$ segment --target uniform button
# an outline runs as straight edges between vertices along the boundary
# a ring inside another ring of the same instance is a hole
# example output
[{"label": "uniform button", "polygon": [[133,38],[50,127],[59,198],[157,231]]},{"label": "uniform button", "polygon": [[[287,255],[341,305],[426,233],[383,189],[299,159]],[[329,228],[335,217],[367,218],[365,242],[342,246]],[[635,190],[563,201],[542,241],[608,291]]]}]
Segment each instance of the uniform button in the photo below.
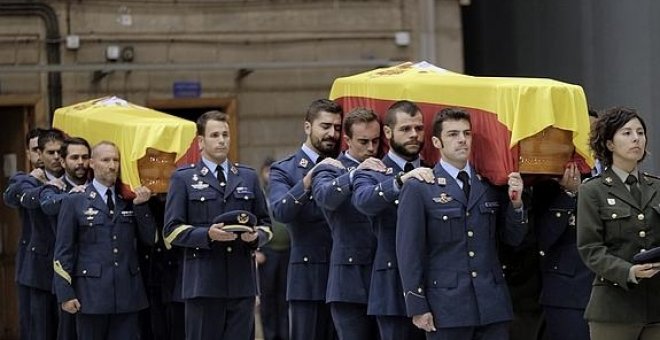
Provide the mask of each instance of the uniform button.
[{"label": "uniform button", "polygon": [[392,263],[388,261],[387,264],[388,269],[390,267],[392,267]]},{"label": "uniform button", "polygon": [[313,200],[313,196],[311,194],[309,197],[310,200]]},{"label": "uniform button", "polygon": [[448,216],[445,215],[441,218],[445,221],[449,220],[448,219]]},{"label": "uniform button", "polygon": [[640,231],[639,233],[639,237],[641,238],[645,238],[646,236],[646,232],[644,231]]},{"label": "uniform button", "polygon": [[336,181],[333,181],[332,184],[334,187],[336,185]]},{"label": "uniform button", "polygon": [[286,199],[283,199],[282,202],[284,204],[286,204]]},{"label": "uniform button", "polygon": [[349,257],[348,260],[349,263],[352,263],[353,262],[353,258],[351,257]]},{"label": "uniform button", "polygon": [[341,187],[338,187],[335,189],[339,192],[341,192],[342,191]]},{"label": "uniform button", "polygon": [[474,232],[470,230],[467,232],[467,236],[469,237],[473,237],[474,236]]},{"label": "uniform button", "polygon": [[604,282],[604,278],[602,276],[600,279],[600,282]]},{"label": "uniform button", "polygon": [[545,252],[541,250],[540,252],[539,250],[539,255],[541,256],[545,256]]},{"label": "uniform button", "polygon": [[615,219],[615,217],[616,219],[618,215],[615,213],[614,212],[611,216],[611,218]]},{"label": "uniform button", "polygon": [[159,247],[157,247],[156,250],[157,252],[161,252],[163,250]]},{"label": "uniform button", "polygon": [[646,249],[642,248],[641,250],[640,248],[640,253],[646,252]]},{"label": "uniform button", "polygon": [[114,248],[113,251],[113,253],[117,254],[118,252],[118,248]]},{"label": "uniform button", "polygon": [[195,250],[199,250],[199,247],[196,247]]},{"label": "uniform button", "polygon": [[220,185],[221,187],[225,187],[226,185],[226,183],[225,182],[221,182]]},{"label": "uniform button", "polygon": [[244,195],[244,199],[247,200],[250,198],[246,195],[245,197]]},{"label": "uniform button", "polygon": [[553,269],[556,270],[558,269],[558,266],[553,266]]},{"label": "uniform button", "polygon": [[472,277],[475,278],[476,278],[478,274],[477,273],[476,271],[472,271],[471,274]]},{"label": "uniform button", "polygon": [[36,249],[36,247],[32,247],[31,250],[32,251],[34,252]]},{"label": "uniform button", "polygon": [[231,247],[227,247],[227,252],[230,253],[232,252],[232,248]]},{"label": "uniform button", "polygon": [[504,271],[507,267],[506,265],[505,265],[503,265],[501,266]]},{"label": "uniform button", "polygon": [[474,251],[469,251],[468,253],[469,257],[473,258],[475,255]]},{"label": "uniform button", "polygon": [[381,191],[379,191],[378,195],[382,197],[383,195],[384,197],[384,193]]},{"label": "uniform button", "polygon": [[561,217],[561,212],[556,212],[555,215],[558,219],[559,218]]},{"label": "uniform button", "polygon": [[113,235],[112,239],[115,240],[117,239],[117,235]]},{"label": "uniform button", "polygon": [[202,201],[205,201],[205,197],[202,197],[201,196],[200,201],[204,202]]},{"label": "uniform button", "polygon": [[643,213],[641,213],[637,216],[638,220],[642,221],[640,220],[644,220],[645,217]]},{"label": "uniform button", "polygon": [[93,223],[91,221],[88,225],[91,227],[92,225],[93,227]]},{"label": "uniform button", "polygon": [[433,282],[434,287],[435,286],[437,285],[437,281],[435,279]]},{"label": "uniform button", "polygon": [[306,255],[304,258],[303,256],[303,261],[306,262],[310,261],[309,260],[309,259]]},{"label": "uniform button", "polygon": [[399,204],[399,200],[397,198],[394,202],[395,205],[398,205]]},{"label": "uniform button", "polygon": [[423,290],[421,287],[417,289],[417,292],[421,294],[422,292],[423,294]]},{"label": "uniform button", "polygon": [[88,270],[82,270],[82,274],[85,275],[86,275],[87,271]]},{"label": "uniform button", "polygon": [[295,205],[296,204],[300,204],[300,202],[298,200],[294,200]]},{"label": "uniform button", "polygon": [[114,262],[114,266],[117,267],[119,266],[118,262]]},{"label": "uniform button", "polygon": [[614,286],[618,286],[618,283],[613,283]]},{"label": "uniform button", "polygon": [[145,256],[145,259],[149,259],[149,255],[147,253]]},{"label": "uniform button", "polygon": [[470,216],[470,212],[466,212],[465,216],[468,217]]},{"label": "uniform button", "polygon": [[27,241],[26,240],[22,240],[22,244],[27,244]]}]

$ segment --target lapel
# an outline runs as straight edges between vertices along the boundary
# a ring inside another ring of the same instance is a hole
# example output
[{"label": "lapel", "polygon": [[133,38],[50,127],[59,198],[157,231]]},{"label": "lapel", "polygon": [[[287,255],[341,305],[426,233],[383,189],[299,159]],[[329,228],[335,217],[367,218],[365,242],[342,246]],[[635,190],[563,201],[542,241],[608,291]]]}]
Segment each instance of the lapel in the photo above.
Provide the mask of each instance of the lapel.
[{"label": "lapel", "polygon": [[[638,203],[634,200],[629,191],[621,180],[611,168],[608,168],[603,172],[601,182],[608,187],[608,192],[612,195],[617,197],[631,206],[639,208]],[[642,185],[640,185],[640,191],[641,189]]]},{"label": "lapel", "polygon": [[119,194],[119,191],[115,191],[117,192],[115,199],[115,208],[113,220],[117,218],[117,216],[120,216],[122,211],[125,211],[128,205],[127,201]]},{"label": "lapel", "polygon": [[454,199],[462,204],[467,207],[468,205],[468,201],[465,196],[456,179],[451,176],[441,165],[439,161],[434,168],[434,174],[436,178],[436,184],[437,182],[437,178],[444,178],[445,180],[444,191],[447,191],[450,195]]},{"label": "lapel", "polygon": [[238,168],[230,163],[229,164],[229,170],[227,176],[227,185],[225,189],[224,196],[225,199],[229,197],[229,196],[239,185],[243,183],[243,181],[239,174]]},{"label": "lapel", "polygon": [[488,184],[484,182],[484,180],[481,176],[476,173],[474,167],[472,167],[471,180],[471,186],[470,195],[468,203],[468,210],[472,209],[475,205],[480,199],[486,191]]},{"label": "lapel", "polygon": [[108,216],[110,216],[109,210],[107,205],[105,202],[103,197],[95,190],[93,185],[89,185],[86,189],[85,193],[89,201],[90,206],[95,209],[102,212]]},{"label": "lapel", "polygon": [[383,162],[388,168],[392,168],[392,173],[391,171],[392,176],[393,176],[402,171],[404,170],[398,166],[396,162],[391,159],[387,154],[382,160]]},{"label": "lapel", "polygon": [[359,165],[359,163],[357,163],[350,158],[346,156],[345,152],[343,152],[338,158],[339,161],[345,166],[347,171],[350,171],[358,167]]},{"label": "lapel", "polygon": [[641,207],[643,211],[647,207],[649,203],[654,197],[656,193],[656,189],[653,185],[653,182],[648,179],[645,174],[640,172],[638,176],[639,176],[640,180],[640,190],[642,194],[642,203]]},{"label": "lapel", "polygon": [[[224,189],[220,187],[220,185],[217,179],[214,175],[212,171],[206,167],[201,160],[197,163],[195,176],[197,174],[198,180],[207,184],[218,192],[222,192]],[[194,181],[193,184],[197,183],[197,181]]]}]

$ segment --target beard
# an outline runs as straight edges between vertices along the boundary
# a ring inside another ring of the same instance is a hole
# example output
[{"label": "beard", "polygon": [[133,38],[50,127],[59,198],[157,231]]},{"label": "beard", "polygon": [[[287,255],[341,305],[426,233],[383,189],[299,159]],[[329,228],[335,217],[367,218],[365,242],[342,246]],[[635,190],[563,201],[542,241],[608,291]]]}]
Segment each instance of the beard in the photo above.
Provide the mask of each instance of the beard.
[{"label": "beard", "polygon": [[311,141],[312,145],[321,155],[334,158],[339,154],[340,146],[339,139],[332,137],[327,137],[322,139],[312,136]]},{"label": "beard", "polygon": [[[392,139],[390,142],[390,146],[393,151],[404,158],[411,160],[413,160],[417,158],[424,144],[423,142],[414,142],[398,143]],[[406,147],[412,145],[418,145],[417,151],[409,151]]]}]

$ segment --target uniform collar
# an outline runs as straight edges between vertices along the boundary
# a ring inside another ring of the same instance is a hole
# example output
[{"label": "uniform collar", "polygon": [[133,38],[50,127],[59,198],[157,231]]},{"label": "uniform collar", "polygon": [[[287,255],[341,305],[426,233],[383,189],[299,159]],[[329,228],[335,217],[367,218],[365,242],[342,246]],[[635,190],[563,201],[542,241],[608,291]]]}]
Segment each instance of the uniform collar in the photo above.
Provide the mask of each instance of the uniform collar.
[{"label": "uniform collar", "polygon": [[[97,179],[93,179],[92,184],[92,185],[94,188],[103,199],[104,201],[105,199],[107,190],[112,190],[111,188],[107,187],[99,182],[98,183]],[[114,193],[113,191],[113,195],[114,197]]]},{"label": "uniform collar", "polygon": [[316,164],[319,156],[319,154],[311,148],[309,147],[304,143],[303,144],[301,148],[305,155]]},{"label": "uniform collar", "polygon": [[442,167],[449,175],[455,179],[457,179],[458,173],[461,171],[466,171],[470,179],[471,179],[472,175],[470,163],[468,161],[463,169],[459,169],[455,167],[449,163],[444,161],[441,158],[439,163]]},{"label": "uniform collar", "polygon": [[625,182],[629,175],[635,176],[639,182],[638,170],[637,167],[633,169],[633,171],[629,173],[619,168],[612,164],[611,167],[613,172],[620,178],[621,182],[625,183]]},{"label": "uniform collar", "polygon": [[[399,166],[400,169],[404,169],[405,165],[408,161],[404,159],[400,156],[397,154],[390,148],[388,152],[388,157]],[[411,162],[415,168],[416,168],[420,167],[421,163],[421,161],[419,157],[418,156],[415,160],[411,161]]]},{"label": "uniform collar", "polygon": [[225,159],[225,161],[218,165],[218,164],[210,160],[209,160],[202,156],[202,162],[217,178],[217,168],[220,167],[223,171],[224,176],[225,174],[225,178],[227,178],[228,172],[228,159]]}]

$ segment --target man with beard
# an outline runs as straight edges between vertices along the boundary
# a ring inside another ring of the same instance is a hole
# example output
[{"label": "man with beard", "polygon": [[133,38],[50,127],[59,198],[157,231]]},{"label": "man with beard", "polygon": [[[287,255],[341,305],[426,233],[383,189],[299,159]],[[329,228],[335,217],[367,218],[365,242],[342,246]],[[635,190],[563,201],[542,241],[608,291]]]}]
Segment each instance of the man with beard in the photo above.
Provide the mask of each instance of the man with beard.
[{"label": "man with beard", "polygon": [[[64,175],[61,179],[57,178],[50,181],[44,185],[28,193],[25,198],[27,202],[39,202],[40,208],[44,214],[49,216],[50,227],[55,232],[57,224],[57,217],[62,199],[70,193],[84,191],[84,186],[87,184],[89,168],[90,146],[86,140],[81,138],[68,138],[64,142],[61,148],[61,162],[64,169]],[[76,339],[76,334],[75,317],[68,313],[64,312],[59,308],[58,340],[71,339]],[[54,237],[48,245],[53,250],[55,241]],[[33,209],[40,209],[36,205]]]},{"label": "man with beard", "polygon": [[287,290],[287,299],[290,304],[290,340],[325,339],[333,339],[334,333],[329,306],[325,304],[328,272],[328,260],[332,244],[330,231],[322,212],[313,199],[312,190],[312,175],[316,166],[324,162],[338,164],[336,160],[327,157],[336,157],[338,148],[341,126],[342,107],[326,98],[313,101],[306,113],[304,128],[307,137],[300,150],[293,155],[276,163],[271,166],[269,199],[274,219],[286,224],[291,237],[291,246]]},{"label": "man with beard", "polygon": [[414,327],[406,314],[395,251],[395,238],[399,190],[411,178],[432,182],[433,178],[432,170],[422,164],[419,154],[423,146],[424,136],[423,114],[414,103],[405,100],[396,102],[388,110],[384,119],[384,133],[389,142],[390,150],[382,160],[386,167],[384,172],[368,170],[355,171],[354,180],[354,190],[352,201],[356,208],[371,219],[377,238],[377,247],[374,261],[368,305],[368,314],[376,316],[381,339],[423,339],[423,333]]},{"label": "man with beard", "polygon": [[[28,212],[20,204],[20,200],[23,195],[26,188],[31,188],[39,185],[38,181],[35,176],[30,176],[30,173],[18,172],[9,179],[9,184],[3,194],[4,201],[7,206],[19,209],[19,213],[22,222],[21,235],[16,252],[15,265],[15,279],[17,284],[19,315],[19,330],[21,339],[30,339],[29,331],[30,319],[30,290],[27,281],[28,269],[24,261],[27,245],[30,239],[31,233],[31,223]],[[38,148],[38,136],[45,131],[44,129],[36,128],[29,131],[25,138],[26,153],[33,171],[40,172],[43,165],[39,157]]]},{"label": "man with beard", "polygon": [[[165,208],[165,224],[163,232],[166,246],[174,245],[183,248],[183,265],[182,294],[185,301],[185,333],[188,340],[224,339],[241,340],[254,339],[254,321],[255,297],[257,293],[256,270],[253,254],[257,247],[265,244],[271,237],[269,216],[264,195],[259,185],[259,178],[254,169],[238,164],[233,164],[227,159],[231,139],[228,115],[219,111],[208,111],[197,119],[197,138],[202,158],[198,163],[177,169],[171,177]],[[255,229],[238,234],[223,229],[224,223],[215,218],[221,215],[233,214],[235,220],[242,224],[253,214],[256,225]]]},{"label": "man with beard", "polygon": [[376,240],[369,219],[354,208],[351,202],[352,190],[352,181],[355,170],[370,169],[378,171],[385,171],[385,166],[380,159],[372,158],[378,154],[381,128],[377,115],[370,109],[358,108],[347,114],[343,122],[344,138],[349,148],[337,158],[341,163],[341,168],[328,164],[320,164],[313,172],[313,196],[323,212],[331,230],[333,242],[330,260],[330,267],[326,300],[330,305],[333,321],[340,340],[356,339],[378,339],[378,330],[375,318],[367,315],[367,306],[373,259],[376,247]]},{"label": "man with beard", "polygon": [[438,112],[433,123],[433,146],[439,150],[441,161],[433,168],[434,180],[429,183],[412,180],[406,183],[401,191],[396,236],[396,248],[407,312],[415,326],[426,331],[426,339],[449,340],[508,340],[510,322],[513,317],[511,301],[497,253],[498,242],[514,245],[520,244],[527,233],[527,224],[522,199],[523,182],[519,173],[510,173],[508,177],[508,193],[493,186],[476,173],[469,161],[472,139],[470,118],[468,113],[459,109],[449,108]]},{"label": "man with beard", "polygon": [[93,147],[89,166],[94,172],[94,180],[81,192],[64,196],[58,218],[54,260],[52,264],[56,273],[54,283],[57,296],[63,310],[76,316],[78,339],[138,339],[138,311],[148,306],[138,264],[136,244],[138,238],[144,243],[153,244],[156,235],[155,222],[147,204],[152,192],[146,187],[134,188],[135,197],[132,201],[120,196],[117,180],[120,165],[118,148],[112,143],[104,141]]},{"label": "man with beard", "polygon": [[61,147],[64,140],[64,135],[60,130],[50,129],[39,136],[38,141],[39,156],[44,165],[43,171],[35,170],[30,174],[37,180],[32,182],[33,186],[25,189],[20,203],[27,211],[30,217],[31,225],[31,235],[24,260],[29,269],[27,277],[27,284],[30,288],[30,337],[37,339],[55,339],[57,334],[57,305],[55,297],[52,292],[53,272],[52,264],[53,252],[53,245],[55,241],[55,232],[48,217],[41,209],[38,197],[40,191],[45,183],[60,183],[64,172],[60,155]]}]

